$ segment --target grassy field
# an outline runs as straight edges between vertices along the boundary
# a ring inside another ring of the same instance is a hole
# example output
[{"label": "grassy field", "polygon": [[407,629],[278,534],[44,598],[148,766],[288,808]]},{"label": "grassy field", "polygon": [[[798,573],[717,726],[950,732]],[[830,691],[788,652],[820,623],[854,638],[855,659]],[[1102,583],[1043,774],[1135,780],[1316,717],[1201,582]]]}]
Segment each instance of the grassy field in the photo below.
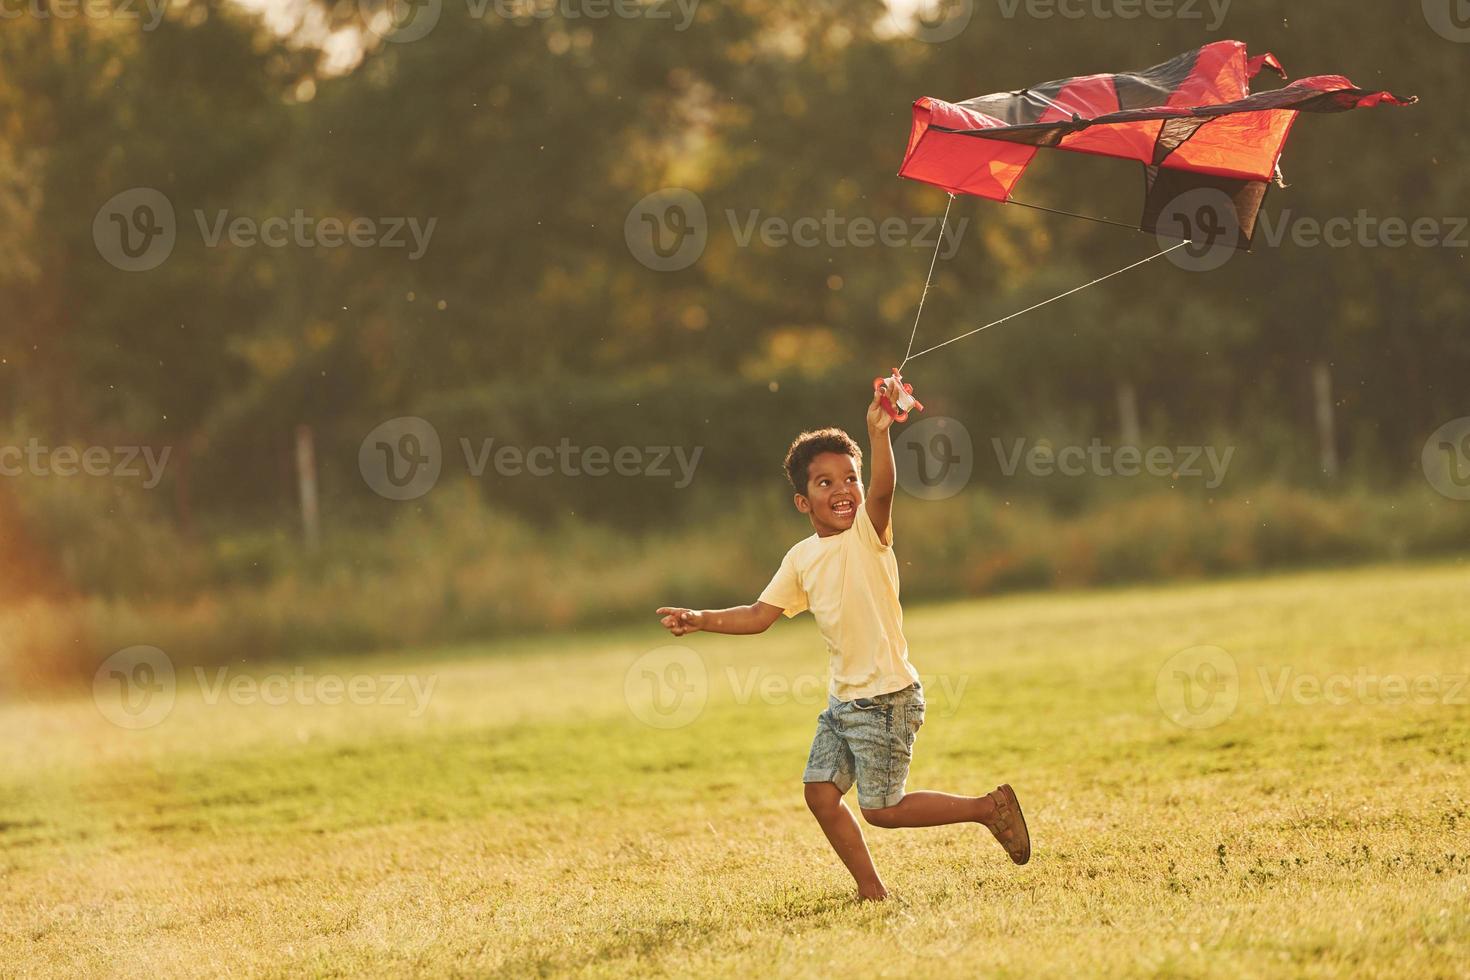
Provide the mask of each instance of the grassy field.
[{"label": "grassy field", "polygon": [[[910,609],[909,636],[930,704],[908,787],[979,793],[1010,780],[1027,809],[1036,849],[1032,864],[1016,869],[981,827],[866,832],[893,898],[864,906],[802,803],[799,779],[821,698],[822,644],[808,616],[756,638],[686,637],[679,653],[656,628],[313,664],[303,677],[289,667],[178,673],[173,708],[152,727],[129,731],[105,720],[110,686],[69,698],[9,696],[0,717],[0,975],[398,975],[801,976],[838,971],[883,976],[1470,976],[1470,572],[1464,564],[1314,574],[1174,588],[1017,597]],[[358,704],[316,704],[332,679],[359,684]]]}]

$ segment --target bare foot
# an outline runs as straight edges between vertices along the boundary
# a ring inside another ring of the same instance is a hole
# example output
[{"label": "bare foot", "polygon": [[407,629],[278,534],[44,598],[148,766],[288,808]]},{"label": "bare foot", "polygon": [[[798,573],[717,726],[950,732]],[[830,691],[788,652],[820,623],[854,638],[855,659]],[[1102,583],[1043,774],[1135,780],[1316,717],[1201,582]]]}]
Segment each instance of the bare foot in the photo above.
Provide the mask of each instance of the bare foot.
[{"label": "bare foot", "polygon": [[865,902],[872,901],[876,902],[885,900],[888,894],[886,888],[880,883],[873,886],[859,887],[859,902]]}]

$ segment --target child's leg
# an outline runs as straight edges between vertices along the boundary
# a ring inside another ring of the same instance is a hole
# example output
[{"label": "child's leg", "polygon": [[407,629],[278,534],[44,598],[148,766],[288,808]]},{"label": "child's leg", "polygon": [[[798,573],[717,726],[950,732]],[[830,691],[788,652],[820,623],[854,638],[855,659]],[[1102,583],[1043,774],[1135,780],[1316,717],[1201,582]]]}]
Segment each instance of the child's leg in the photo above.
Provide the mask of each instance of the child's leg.
[{"label": "child's leg", "polygon": [[820,824],[830,844],[856,881],[860,898],[878,900],[886,897],[886,891],[871,859],[858,821],[842,801],[843,794],[855,781],[855,764],[833,712],[841,703],[829,698],[829,708],[818,717],[817,728],[804,774],[805,796],[809,808]]},{"label": "child's leg", "polygon": [[996,810],[995,803],[989,796],[973,797],[958,796],[932,791],[919,791],[906,794],[898,804],[883,808],[862,808],[864,819],[872,825],[884,828],[908,828],[937,826],[968,822],[975,822],[988,825]]},{"label": "child's leg", "polygon": [[886,897],[887,892],[878,875],[857,820],[842,801],[842,793],[833,782],[805,783],[805,799],[811,811],[817,819],[831,845],[855,879],[861,898],[878,900]]},{"label": "child's leg", "polygon": [[985,826],[1003,847],[1015,864],[1026,864],[1031,858],[1031,845],[1025,819],[1013,789],[1007,784],[1002,784],[996,791],[983,797],[970,798],[929,791],[921,791],[905,795],[897,804],[880,808],[862,807],[864,818],[872,825],[887,828],[906,828],[936,826],[964,822],[978,822]]}]

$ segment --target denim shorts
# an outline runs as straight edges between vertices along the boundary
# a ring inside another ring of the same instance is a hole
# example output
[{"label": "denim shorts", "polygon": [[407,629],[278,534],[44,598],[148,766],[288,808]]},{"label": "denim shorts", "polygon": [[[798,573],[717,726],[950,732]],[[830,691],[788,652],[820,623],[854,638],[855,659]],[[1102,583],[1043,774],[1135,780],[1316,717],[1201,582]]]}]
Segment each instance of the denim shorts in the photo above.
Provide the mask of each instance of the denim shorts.
[{"label": "denim shorts", "polygon": [[914,742],[924,719],[925,705],[921,684],[916,683],[906,688],[887,694],[845,702],[829,695],[829,707],[819,715],[816,731],[803,779],[804,783],[833,782],[844,795],[856,782],[860,808],[879,809],[895,805],[903,798]]}]

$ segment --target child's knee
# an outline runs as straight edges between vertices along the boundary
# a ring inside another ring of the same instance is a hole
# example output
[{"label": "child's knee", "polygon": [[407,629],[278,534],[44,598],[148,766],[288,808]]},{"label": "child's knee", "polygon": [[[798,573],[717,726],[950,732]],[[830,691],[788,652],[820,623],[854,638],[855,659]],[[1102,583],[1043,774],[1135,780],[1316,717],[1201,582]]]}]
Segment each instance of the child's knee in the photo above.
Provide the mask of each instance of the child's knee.
[{"label": "child's knee", "polygon": [[813,814],[820,817],[840,806],[842,794],[834,783],[828,782],[804,783],[804,794],[807,805]]},{"label": "child's knee", "polygon": [[896,806],[883,808],[860,808],[865,821],[873,826],[881,828],[891,828],[895,826],[894,813]]}]

